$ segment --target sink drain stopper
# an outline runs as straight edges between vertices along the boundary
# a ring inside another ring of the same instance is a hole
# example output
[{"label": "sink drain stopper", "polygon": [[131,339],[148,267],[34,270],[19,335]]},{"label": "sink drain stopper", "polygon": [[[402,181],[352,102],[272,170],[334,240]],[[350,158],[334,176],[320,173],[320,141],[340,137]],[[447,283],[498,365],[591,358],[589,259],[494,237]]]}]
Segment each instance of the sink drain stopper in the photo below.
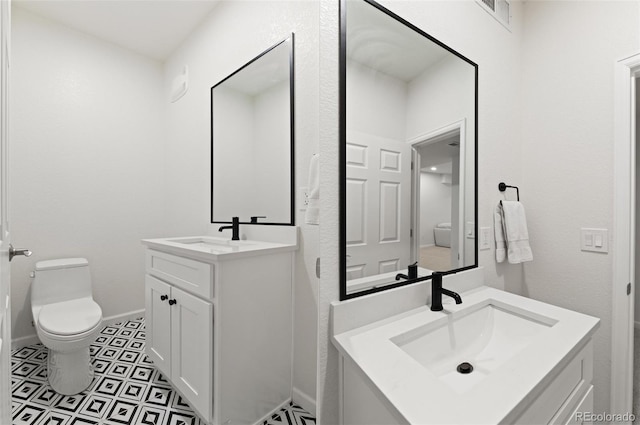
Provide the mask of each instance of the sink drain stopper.
[{"label": "sink drain stopper", "polygon": [[473,367],[470,363],[466,362],[463,362],[457,366],[457,371],[462,374],[467,374],[472,372],[473,371]]}]

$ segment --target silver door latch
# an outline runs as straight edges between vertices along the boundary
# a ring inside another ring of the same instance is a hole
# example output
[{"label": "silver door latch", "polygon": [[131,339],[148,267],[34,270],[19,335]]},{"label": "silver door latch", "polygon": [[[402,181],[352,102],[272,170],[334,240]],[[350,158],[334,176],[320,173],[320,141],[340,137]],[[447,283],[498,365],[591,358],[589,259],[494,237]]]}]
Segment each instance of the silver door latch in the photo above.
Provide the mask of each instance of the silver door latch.
[{"label": "silver door latch", "polygon": [[12,260],[14,256],[21,255],[28,257],[32,255],[31,251],[27,249],[21,249],[23,248],[15,249],[10,243],[9,250],[9,261],[11,261]]}]

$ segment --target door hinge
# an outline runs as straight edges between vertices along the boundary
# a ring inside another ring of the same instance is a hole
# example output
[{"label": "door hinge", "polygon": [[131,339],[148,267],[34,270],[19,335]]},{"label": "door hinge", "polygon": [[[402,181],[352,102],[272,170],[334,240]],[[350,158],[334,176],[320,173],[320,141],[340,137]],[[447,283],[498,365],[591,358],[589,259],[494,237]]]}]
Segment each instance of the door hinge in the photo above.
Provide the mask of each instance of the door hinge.
[{"label": "door hinge", "polygon": [[627,286],[627,295],[630,295],[631,293],[631,283],[628,283]]}]

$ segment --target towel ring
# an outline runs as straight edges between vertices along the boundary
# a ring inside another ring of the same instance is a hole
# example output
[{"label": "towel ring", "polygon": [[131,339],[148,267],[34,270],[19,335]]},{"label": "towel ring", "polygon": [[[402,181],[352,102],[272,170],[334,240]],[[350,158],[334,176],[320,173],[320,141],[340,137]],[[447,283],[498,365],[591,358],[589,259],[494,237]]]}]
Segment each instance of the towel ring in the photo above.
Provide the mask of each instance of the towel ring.
[{"label": "towel ring", "polygon": [[498,186],[499,191],[504,192],[505,192],[507,188],[514,188],[516,189],[517,197],[517,201],[519,201],[519,189],[517,186],[513,186],[507,185],[503,182],[500,182]]}]

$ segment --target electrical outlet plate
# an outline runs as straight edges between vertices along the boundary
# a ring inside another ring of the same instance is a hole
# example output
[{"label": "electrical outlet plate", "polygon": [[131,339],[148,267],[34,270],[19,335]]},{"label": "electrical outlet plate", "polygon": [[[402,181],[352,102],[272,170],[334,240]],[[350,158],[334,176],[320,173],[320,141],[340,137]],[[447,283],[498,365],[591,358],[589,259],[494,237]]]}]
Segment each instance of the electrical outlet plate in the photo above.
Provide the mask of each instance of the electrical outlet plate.
[{"label": "electrical outlet plate", "polygon": [[299,211],[306,211],[307,207],[309,203],[309,194],[308,187],[300,187],[298,190],[298,194],[297,198],[299,206]]}]

